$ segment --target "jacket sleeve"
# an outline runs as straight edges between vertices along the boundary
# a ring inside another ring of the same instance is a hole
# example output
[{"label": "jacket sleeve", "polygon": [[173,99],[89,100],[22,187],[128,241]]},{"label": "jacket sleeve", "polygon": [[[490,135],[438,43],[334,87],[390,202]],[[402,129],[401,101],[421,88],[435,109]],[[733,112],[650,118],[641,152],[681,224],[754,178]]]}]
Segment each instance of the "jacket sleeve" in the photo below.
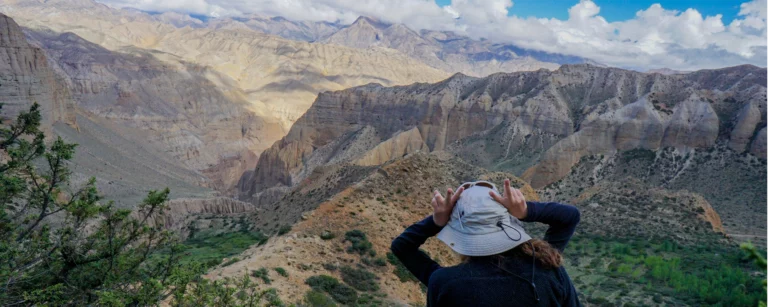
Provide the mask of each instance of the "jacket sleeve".
[{"label": "jacket sleeve", "polygon": [[436,235],[442,228],[434,223],[432,215],[423,220],[407,228],[404,232],[394,239],[391,245],[391,250],[394,254],[412,274],[416,276],[424,285],[428,285],[429,279],[433,272],[442,267],[418,248],[429,238]]},{"label": "jacket sleeve", "polygon": [[527,202],[528,209],[526,218],[522,220],[526,222],[539,222],[549,225],[544,238],[550,244],[562,253],[575,231],[576,227],[580,221],[580,212],[575,206],[561,204],[553,202]]}]

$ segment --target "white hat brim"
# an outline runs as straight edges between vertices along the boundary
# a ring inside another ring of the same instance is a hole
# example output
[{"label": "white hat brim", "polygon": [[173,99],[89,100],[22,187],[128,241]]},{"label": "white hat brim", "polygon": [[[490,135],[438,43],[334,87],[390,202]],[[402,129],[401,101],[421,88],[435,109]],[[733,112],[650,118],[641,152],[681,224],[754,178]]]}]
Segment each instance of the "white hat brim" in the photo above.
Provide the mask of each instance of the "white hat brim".
[{"label": "white hat brim", "polygon": [[[467,256],[488,256],[502,253],[530,240],[531,238],[522,228],[515,226],[504,226],[506,233],[500,228],[495,232],[475,235],[463,233],[447,225],[437,234],[437,238],[453,249],[457,253]],[[518,230],[516,231],[510,228]]]}]

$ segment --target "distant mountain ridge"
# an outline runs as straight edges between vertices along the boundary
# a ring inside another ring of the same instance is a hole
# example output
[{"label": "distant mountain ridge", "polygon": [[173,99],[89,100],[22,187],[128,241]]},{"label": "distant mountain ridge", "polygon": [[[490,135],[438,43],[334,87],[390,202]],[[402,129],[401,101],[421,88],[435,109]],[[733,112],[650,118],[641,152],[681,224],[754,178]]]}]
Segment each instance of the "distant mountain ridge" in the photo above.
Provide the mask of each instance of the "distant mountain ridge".
[{"label": "distant mountain ridge", "polygon": [[294,40],[315,41],[363,49],[370,48],[385,48],[397,50],[436,68],[450,73],[461,72],[475,76],[483,76],[498,72],[508,72],[524,70],[555,69],[561,64],[597,63],[584,58],[527,49],[511,44],[494,43],[487,40],[476,40],[449,31],[413,30],[402,24],[384,22],[371,17],[361,16],[350,25],[342,25],[338,23],[300,21],[292,21],[282,17],[265,17],[256,14],[244,17],[212,19],[208,22],[210,27],[223,28],[240,26]]}]

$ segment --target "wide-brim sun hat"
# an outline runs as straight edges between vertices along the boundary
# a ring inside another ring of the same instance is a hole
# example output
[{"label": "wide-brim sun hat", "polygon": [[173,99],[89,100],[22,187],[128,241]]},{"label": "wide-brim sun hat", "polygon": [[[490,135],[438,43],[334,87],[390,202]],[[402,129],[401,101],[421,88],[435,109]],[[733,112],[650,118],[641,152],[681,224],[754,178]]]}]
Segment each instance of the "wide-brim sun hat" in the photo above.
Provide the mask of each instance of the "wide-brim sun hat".
[{"label": "wide-brim sun hat", "polygon": [[500,194],[494,186],[489,184],[477,185],[473,183],[468,183],[461,186],[468,186],[461,195],[453,210],[449,221],[445,227],[437,234],[437,238],[461,255],[470,256],[488,256],[502,253],[530,240],[531,238],[525,231],[520,220],[509,214],[508,210],[490,196],[490,191]]}]

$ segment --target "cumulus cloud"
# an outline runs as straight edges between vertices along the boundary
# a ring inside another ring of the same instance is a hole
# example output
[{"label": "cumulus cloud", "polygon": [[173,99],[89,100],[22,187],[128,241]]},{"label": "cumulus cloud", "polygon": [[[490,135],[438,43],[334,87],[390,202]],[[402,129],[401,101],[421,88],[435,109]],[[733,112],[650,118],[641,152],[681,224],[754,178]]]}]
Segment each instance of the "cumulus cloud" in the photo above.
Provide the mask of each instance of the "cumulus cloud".
[{"label": "cumulus cloud", "polygon": [[432,0],[99,0],[110,5],[156,11],[171,11],[212,16],[229,16],[255,13],[273,16],[282,16],[288,19],[350,23],[361,15],[374,17],[388,22],[403,23],[414,29],[450,30],[477,38],[487,38],[497,42],[510,43],[527,48],[584,57],[613,66],[646,69],[667,67],[672,69],[689,70],[747,64],[766,66],[766,16],[767,0],[755,0],[742,3],[737,17],[728,24],[724,24],[721,15],[705,16],[693,8],[681,11],[667,9],[658,3],[638,12],[632,19],[610,23],[601,16],[599,4],[589,0],[583,0],[570,7],[566,21],[553,18],[522,18],[515,15],[514,4],[511,0],[452,0],[450,5],[441,8]]}]

